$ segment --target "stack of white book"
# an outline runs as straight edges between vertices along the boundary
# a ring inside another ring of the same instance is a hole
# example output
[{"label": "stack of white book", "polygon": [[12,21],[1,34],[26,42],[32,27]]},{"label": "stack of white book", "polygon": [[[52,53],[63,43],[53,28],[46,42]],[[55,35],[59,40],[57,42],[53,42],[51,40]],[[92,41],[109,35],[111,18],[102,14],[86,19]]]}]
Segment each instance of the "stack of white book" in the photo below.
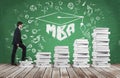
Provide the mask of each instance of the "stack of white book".
[{"label": "stack of white book", "polygon": [[92,62],[93,60],[93,65],[91,66],[98,67],[110,67],[110,62],[109,64],[110,59],[110,55],[109,42],[109,37],[110,31],[109,33],[109,28],[97,28],[95,29],[94,30],[92,35],[93,37],[93,43],[92,41],[93,45],[93,51],[92,55],[93,57]]},{"label": "stack of white book", "polygon": [[89,43],[87,39],[76,39],[74,42],[74,51],[73,58],[74,56],[73,65],[75,67],[88,67],[91,65],[88,64],[89,60],[89,52],[88,47]]},{"label": "stack of white book", "polygon": [[69,62],[69,47],[67,46],[56,46],[54,49],[55,53],[54,54],[54,67],[70,67]]},{"label": "stack of white book", "polygon": [[24,60],[26,61],[19,61],[20,65],[18,66],[23,67],[33,67],[35,65],[31,64],[34,62],[32,61]]},{"label": "stack of white book", "polygon": [[38,52],[36,55],[36,61],[35,59],[36,65],[36,67],[51,67],[51,63],[50,65],[51,59],[51,52]]}]

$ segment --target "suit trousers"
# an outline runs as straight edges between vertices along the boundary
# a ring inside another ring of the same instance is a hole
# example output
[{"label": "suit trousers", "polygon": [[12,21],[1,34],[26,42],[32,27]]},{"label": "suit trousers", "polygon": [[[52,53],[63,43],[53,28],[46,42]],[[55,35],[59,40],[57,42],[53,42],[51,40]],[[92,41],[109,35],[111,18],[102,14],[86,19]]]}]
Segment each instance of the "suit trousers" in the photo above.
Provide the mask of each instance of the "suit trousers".
[{"label": "suit trousers", "polygon": [[[11,58],[11,64],[15,64],[15,57],[16,59],[15,55],[16,57],[16,53],[18,46],[17,45],[13,45],[13,48]],[[25,61],[26,57],[26,46],[23,44],[19,44],[19,46],[22,50],[22,56],[21,60],[24,61]]]}]

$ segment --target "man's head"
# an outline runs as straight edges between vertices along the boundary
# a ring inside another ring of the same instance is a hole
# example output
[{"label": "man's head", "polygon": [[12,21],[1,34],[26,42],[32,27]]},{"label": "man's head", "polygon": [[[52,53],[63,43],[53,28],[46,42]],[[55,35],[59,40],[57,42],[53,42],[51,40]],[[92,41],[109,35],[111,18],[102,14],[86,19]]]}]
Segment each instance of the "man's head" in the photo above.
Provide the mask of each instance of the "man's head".
[{"label": "man's head", "polygon": [[20,21],[17,22],[17,26],[20,30],[21,29],[23,25],[24,24]]}]

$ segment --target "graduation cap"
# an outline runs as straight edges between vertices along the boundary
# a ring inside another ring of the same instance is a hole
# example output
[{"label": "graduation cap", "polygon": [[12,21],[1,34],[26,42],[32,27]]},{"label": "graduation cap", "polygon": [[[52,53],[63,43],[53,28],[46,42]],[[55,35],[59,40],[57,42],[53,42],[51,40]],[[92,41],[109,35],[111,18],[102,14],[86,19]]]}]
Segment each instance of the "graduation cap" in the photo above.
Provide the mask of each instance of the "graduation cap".
[{"label": "graduation cap", "polygon": [[62,12],[57,12],[53,13],[46,15],[35,18],[38,20],[43,21],[47,23],[52,24],[59,26],[68,24],[77,20],[82,19],[83,21],[84,16],[80,16],[73,14],[66,13]]},{"label": "graduation cap", "polygon": [[46,15],[38,17],[35,19],[42,21],[46,23],[46,31],[49,35],[50,32],[52,32],[52,36],[55,38],[56,38],[61,41],[67,38],[67,37],[71,36],[71,34],[75,32],[75,28],[74,30],[75,27],[73,22],[78,21],[76,20],[82,19],[82,23],[83,21],[84,16],[80,16],[73,14],[66,13],[62,12],[55,12],[47,15]]}]

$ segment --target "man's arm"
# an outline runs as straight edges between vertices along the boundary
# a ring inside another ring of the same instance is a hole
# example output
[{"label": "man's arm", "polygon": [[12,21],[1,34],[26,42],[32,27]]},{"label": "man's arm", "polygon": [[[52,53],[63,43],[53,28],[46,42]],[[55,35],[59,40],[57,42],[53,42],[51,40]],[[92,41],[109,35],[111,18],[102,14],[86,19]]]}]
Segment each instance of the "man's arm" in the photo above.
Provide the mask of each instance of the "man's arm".
[{"label": "man's arm", "polygon": [[20,38],[21,40],[20,36],[20,32],[17,28],[15,31],[14,38],[15,36],[15,42],[18,47],[20,43]]}]

